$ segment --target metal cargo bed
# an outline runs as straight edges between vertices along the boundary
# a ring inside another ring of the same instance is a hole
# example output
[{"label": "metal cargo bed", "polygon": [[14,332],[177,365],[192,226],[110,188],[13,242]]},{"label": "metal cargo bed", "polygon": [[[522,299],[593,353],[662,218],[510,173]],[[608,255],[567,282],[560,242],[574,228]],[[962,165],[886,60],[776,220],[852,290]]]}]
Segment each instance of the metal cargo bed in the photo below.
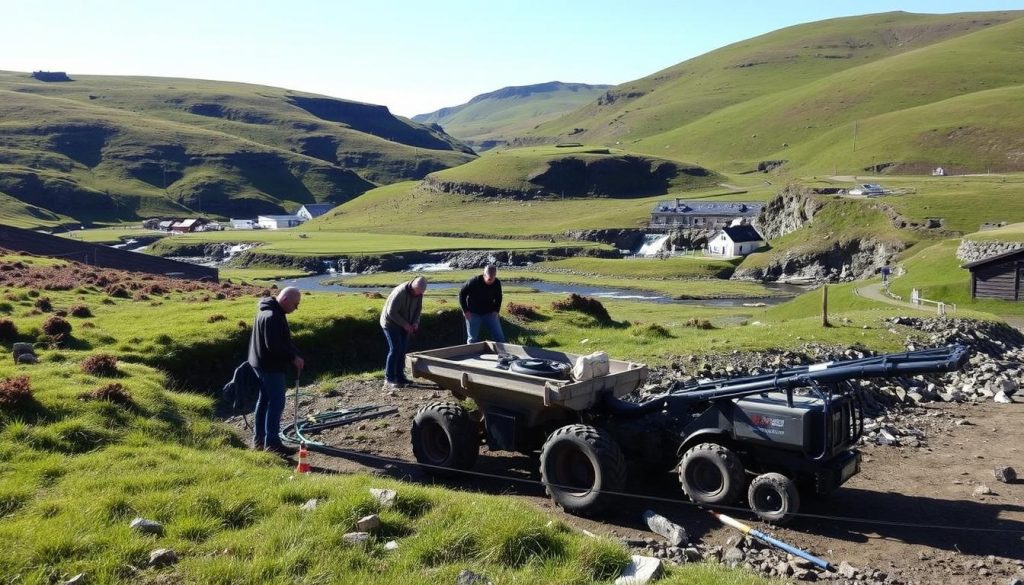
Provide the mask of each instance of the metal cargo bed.
[{"label": "metal cargo bed", "polygon": [[648,371],[646,365],[609,358],[609,374],[582,381],[554,379],[511,371],[497,367],[500,354],[507,354],[521,358],[534,358],[552,360],[573,365],[579,355],[514,344],[485,341],[476,343],[410,353],[406,359],[414,377],[429,379],[446,389],[481,402],[538,411],[546,407],[560,407],[576,411],[591,408],[606,392],[618,398],[635,390],[647,379]]}]

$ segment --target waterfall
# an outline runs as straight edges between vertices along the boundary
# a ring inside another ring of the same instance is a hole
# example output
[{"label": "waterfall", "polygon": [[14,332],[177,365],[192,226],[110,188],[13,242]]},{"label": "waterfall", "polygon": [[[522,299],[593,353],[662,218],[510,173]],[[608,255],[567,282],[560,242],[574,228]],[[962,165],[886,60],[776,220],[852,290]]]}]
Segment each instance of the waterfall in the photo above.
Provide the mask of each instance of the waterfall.
[{"label": "waterfall", "polygon": [[669,238],[669,234],[645,234],[643,242],[635,254],[638,256],[644,256],[648,257],[653,256],[664,249],[664,247]]}]

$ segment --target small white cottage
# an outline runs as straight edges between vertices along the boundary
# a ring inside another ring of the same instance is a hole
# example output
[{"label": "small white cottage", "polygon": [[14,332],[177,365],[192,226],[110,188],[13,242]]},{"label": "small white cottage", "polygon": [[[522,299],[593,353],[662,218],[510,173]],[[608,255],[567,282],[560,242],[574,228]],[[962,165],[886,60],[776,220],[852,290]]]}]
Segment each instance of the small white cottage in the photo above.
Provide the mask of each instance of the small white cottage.
[{"label": "small white cottage", "polygon": [[263,229],[280,229],[294,227],[300,225],[305,220],[297,215],[271,215],[257,217],[257,225]]},{"label": "small white cottage", "polygon": [[764,239],[752,225],[737,225],[723,228],[716,233],[709,241],[707,247],[707,255],[726,257],[744,256],[753,252],[765,244]]}]

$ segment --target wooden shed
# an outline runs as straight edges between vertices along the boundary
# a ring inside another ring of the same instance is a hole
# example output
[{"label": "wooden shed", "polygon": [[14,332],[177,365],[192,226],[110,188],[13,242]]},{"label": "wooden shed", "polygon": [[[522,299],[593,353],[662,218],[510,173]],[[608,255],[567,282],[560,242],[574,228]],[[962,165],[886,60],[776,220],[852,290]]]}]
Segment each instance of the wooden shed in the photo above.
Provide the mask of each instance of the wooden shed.
[{"label": "wooden shed", "polygon": [[1024,287],[1021,282],[1024,278],[1024,248],[979,260],[962,266],[971,272],[971,288],[972,298],[983,299],[999,299],[1015,301],[1024,300]]}]

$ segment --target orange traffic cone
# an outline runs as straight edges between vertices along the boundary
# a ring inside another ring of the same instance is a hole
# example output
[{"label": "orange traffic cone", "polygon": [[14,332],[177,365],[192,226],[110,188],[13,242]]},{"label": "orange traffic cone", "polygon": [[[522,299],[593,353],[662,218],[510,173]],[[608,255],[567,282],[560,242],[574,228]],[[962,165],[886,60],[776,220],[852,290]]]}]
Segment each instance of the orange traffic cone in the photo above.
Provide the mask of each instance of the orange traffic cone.
[{"label": "orange traffic cone", "polygon": [[298,453],[298,462],[295,471],[297,473],[308,473],[312,470],[308,461],[308,451],[305,443],[301,443]]}]

